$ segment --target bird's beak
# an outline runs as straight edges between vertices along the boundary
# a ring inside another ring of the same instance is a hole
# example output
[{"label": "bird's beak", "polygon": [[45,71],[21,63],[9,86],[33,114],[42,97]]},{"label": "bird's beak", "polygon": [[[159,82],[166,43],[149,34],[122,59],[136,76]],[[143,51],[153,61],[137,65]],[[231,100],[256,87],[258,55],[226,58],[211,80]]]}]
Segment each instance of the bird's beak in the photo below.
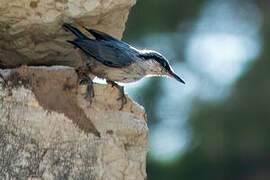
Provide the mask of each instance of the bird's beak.
[{"label": "bird's beak", "polygon": [[178,81],[184,84],[185,84],[185,83],[178,75],[173,72],[169,72],[168,75],[170,77],[177,80]]}]

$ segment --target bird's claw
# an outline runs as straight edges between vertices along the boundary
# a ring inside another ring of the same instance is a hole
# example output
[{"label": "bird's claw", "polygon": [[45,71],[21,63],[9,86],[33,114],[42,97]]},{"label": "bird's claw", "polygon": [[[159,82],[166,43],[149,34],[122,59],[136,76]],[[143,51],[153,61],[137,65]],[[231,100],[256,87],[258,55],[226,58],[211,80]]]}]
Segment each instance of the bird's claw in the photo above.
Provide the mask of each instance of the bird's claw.
[{"label": "bird's claw", "polygon": [[93,83],[92,79],[85,74],[83,74],[83,78],[79,79],[79,84],[82,85],[87,85],[87,92],[85,98],[86,99],[91,103],[89,104],[92,104],[92,100],[94,96],[94,92]]},{"label": "bird's claw", "polygon": [[121,100],[121,105],[119,109],[121,111],[126,103],[127,103],[127,100],[125,96],[121,96],[123,97],[120,97],[116,100]]},{"label": "bird's claw", "polygon": [[120,101],[121,99],[121,105],[119,110],[122,110],[125,104],[127,104],[127,99],[124,92],[124,87],[119,85],[113,81],[108,81],[106,82],[112,85],[112,87],[116,87],[119,91],[119,98],[118,96],[117,101]]},{"label": "bird's claw", "polygon": [[121,106],[119,110],[122,110],[125,104],[127,104],[127,99],[124,93],[124,88],[122,87],[121,86],[120,95],[117,99],[117,101],[121,100]]}]

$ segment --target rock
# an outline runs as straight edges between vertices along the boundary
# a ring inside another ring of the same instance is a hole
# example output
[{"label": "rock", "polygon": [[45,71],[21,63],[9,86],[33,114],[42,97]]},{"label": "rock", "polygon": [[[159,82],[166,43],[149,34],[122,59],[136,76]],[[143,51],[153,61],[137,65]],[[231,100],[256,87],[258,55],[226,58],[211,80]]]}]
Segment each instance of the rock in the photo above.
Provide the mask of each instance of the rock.
[{"label": "rock", "polygon": [[119,98],[117,89],[109,86],[97,84],[94,85],[95,96],[91,105],[85,98],[86,90],[86,86],[77,86],[77,76],[73,69],[41,68],[31,68],[24,66],[5,74],[6,83],[1,82],[0,91],[0,179],[96,179],[109,180],[146,179],[145,165],[148,146],[147,133],[148,131],[145,114],[143,108],[128,98],[128,102],[122,111],[119,111],[120,103],[115,99]]},{"label": "rock", "polygon": [[[48,0],[44,1],[36,0],[0,0],[0,69],[21,67],[10,71],[6,70],[4,74],[6,82],[0,80],[0,179],[90,179],[113,180],[146,179],[146,156],[148,148],[146,116],[143,108],[129,99],[123,110],[119,111],[120,104],[117,100],[119,92],[115,88],[104,85],[94,85],[95,96],[91,105],[85,98],[86,94],[86,86],[77,86],[77,76],[73,68],[55,68],[53,65],[61,65],[79,68],[83,66],[84,55],[65,41],[75,38],[72,34],[63,30],[61,26],[64,23],[70,23],[85,32],[81,27],[84,26],[106,32],[120,39],[123,32],[130,8],[135,4],[136,0]],[[30,68],[26,66],[20,67],[21,65],[44,66],[53,66],[52,68]]]},{"label": "rock", "polygon": [[0,0],[0,68],[11,68],[18,67],[23,64],[26,65],[63,65],[77,67],[81,65],[81,56],[79,51],[72,48],[72,46],[65,41],[68,39],[74,39],[73,35],[69,32],[65,32],[61,26],[64,23],[71,23],[80,27],[83,25],[87,27],[101,30],[110,34],[120,39],[123,32],[130,8],[135,4],[136,0],[49,0],[42,1],[38,0]]}]

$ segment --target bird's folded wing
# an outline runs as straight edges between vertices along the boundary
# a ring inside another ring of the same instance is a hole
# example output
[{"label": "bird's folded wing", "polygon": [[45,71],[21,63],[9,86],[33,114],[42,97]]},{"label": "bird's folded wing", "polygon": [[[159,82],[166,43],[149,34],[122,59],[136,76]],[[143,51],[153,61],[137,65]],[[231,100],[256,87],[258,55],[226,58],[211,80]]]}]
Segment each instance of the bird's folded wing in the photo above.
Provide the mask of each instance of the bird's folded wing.
[{"label": "bird's folded wing", "polygon": [[107,41],[99,41],[88,39],[89,40],[83,39],[76,39],[73,41],[68,41],[78,47],[82,50],[88,55],[95,58],[95,59],[99,61],[105,65],[118,68],[125,67],[133,63],[133,56],[129,54],[128,55],[129,51],[126,51],[124,47],[118,46],[114,46],[113,42]]}]

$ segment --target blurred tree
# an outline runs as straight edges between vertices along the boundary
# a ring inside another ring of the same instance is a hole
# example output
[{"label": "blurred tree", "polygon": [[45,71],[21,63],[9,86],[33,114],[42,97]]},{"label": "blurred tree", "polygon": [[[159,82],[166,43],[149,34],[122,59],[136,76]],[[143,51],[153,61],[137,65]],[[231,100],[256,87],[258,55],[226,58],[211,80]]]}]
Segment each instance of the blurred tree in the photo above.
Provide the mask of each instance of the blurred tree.
[{"label": "blurred tree", "polygon": [[129,19],[127,23],[126,30],[124,35],[124,39],[129,40],[133,40],[140,37],[147,35],[148,33],[165,32],[175,32],[180,22],[182,23],[188,21],[192,18],[195,18],[199,11],[200,6],[207,0],[170,0],[166,1],[162,0],[138,0],[136,5],[133,8],[129,16]]},{"label": "blurred tree", "polygon": [[220,104],[214,104],[197,100],[194,110],[191,117],[188,122],[193,134],[193,139],[185,154],[169,164],[163,164],[159,162],[149,161],[148,171],[149,179],[175,179],[191,180],[195,179],[232,180],[266,180],[270,179],[270,140],[270,135],[269,131],[270,127],[270,82],[268,77],[270,77],[270,50],[270,25],[269,20],[270,16],[269,11],[269,1],[262,1],[257,1],[263,11],[265,19],[261,34],[264,40],[262,55],[250,65],[249,69],[238,81],[230,97],[224,102]]}]

